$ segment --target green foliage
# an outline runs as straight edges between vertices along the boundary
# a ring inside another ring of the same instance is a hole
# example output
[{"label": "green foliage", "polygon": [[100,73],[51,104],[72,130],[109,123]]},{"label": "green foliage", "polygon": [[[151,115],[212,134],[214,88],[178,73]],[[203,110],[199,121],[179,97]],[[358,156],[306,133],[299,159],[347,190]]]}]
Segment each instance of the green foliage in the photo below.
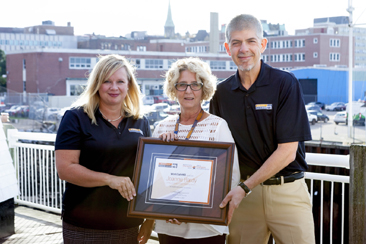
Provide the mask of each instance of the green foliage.
[{"label": "green foliage", "polygon": [[6,78],[3,78],[2,75],[5,74],[6,74],[6,57],[4,51],[0,49],[0,87],[6,87]]}]

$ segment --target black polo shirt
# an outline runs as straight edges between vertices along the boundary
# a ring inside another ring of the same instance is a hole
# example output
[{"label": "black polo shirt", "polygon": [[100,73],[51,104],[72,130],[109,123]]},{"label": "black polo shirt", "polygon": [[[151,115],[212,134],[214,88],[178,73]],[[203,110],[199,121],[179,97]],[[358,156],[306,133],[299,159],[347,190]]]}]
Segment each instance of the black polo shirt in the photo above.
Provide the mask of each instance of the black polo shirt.
[{"label": "black polo shirt", "polygon": [[241,83],[238,71],[233,75],[218,85],[217,90],[210,104],[210,113],[220,116],[227,121],[232,134],[237,146],[239,157],[239,162],[242,178],[246,175],[251,175],[260,168],[276,149],[279,143],[294,142],[299,141],[299,144],[295,160],[276,175],[288,175],[297,171],[304,171],[308,169],[305,159],[305,152],[304,141],[311,140],[311,133],[300,85],[298,81],[293,74],[273,68],[266,64],[262,61],[259,76],[249,90],[245,89]]},{"label": "black polo shirt", "polygon": [[[99,172],[104,172],[113,175],[130,177],[132,179],[137,149],[137,144],[140,137],[147,137],[151,136],[149,124],[146,118],[136,120],[131,117],[124,117],[117,128],[103,118],[98,109],[95,113],[96,119],[98,125],[91,124],[91,120],[81,107],[80,109],[68,110],[63,117],[56,137],[55,150],[67,149],[68,150],[80,150],[80,156],[79,163],[89,169]],[[85,188],[70,183],[66,183],[66,189],[63,198],[63,219],[68,223],[85,228],[98,229],[105,229],[109,230],[130,228],[138,226],[143,222],[143,219],[131,218],[126,217],[128,204],[127,200],[121,196],[119,192],[107,186]]]}]

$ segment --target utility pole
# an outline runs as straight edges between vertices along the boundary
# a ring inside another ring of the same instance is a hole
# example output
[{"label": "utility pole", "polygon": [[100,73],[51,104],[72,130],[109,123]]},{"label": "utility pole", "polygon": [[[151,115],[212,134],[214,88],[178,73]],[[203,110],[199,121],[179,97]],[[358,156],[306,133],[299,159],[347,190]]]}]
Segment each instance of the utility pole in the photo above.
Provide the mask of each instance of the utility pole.
[{"label": "utility pole", "polygon": [[349,62],[348,73],[349,71],[348,78],[348,104],[347,108],[348,116],[347,118],[348,122],[348,137],[350,138],[354,137],[353,132],[353,102],[353,12],[354,8],[352,6],[352,0],[348,0],[348,5],[347,12],[349,12]]}]

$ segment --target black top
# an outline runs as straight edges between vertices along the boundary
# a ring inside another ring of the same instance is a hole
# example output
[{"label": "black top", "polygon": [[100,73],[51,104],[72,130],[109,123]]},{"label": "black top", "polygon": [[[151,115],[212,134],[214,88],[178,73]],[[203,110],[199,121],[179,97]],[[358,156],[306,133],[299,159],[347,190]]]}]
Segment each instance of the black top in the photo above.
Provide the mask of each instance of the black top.
[{"label": "black top", "polygon": [[[84,166],[94,171],[107,173],[112,175],[125,176],[132,178],[134,167],[138,141],[139,137],[150,137],[151,135],[149,124],[146,118],[136,120],[131,117],[124,117],[117,128],[103,118],[98,109],[95,113],[96,119],[98,125],[91,124],[91,120],[82,108],[69,110],[64,115],[59,128],[56,139],[55,150],[65,149],[72,150],[80,150],[80,156],[79,163]],[[65,222],[84,228],[114,230],[136,227],[142,223],[144,219],[130,218],[126,218],[128,201],[120,195],[118,191],[112,189],[108,186],[87,188],[78,186],[70,183],[66,183],[66,189],[63,198],[63,218]]]},{"label": "black top", "polygon": [[300,85],[298,81],[293,74],[273,68],[262,62],[260,72],[257,79],[249,89],[245,89],[241,83],[238,71],[233,75],[218,85],[217,90],[210,104],[210,113],[215,114],[226,120],[234,138],[238,150],[240,170],[242,178],[247,175],[251,175],[260,168],[276,149],[279,143],[294,142],[299,140],[299,144],[295,160],[277,174],[277,176],[290,174],[297,171],[305,171],[308,167],[305,160],[305,152],[304,141],[311,140],[311,133]]}]

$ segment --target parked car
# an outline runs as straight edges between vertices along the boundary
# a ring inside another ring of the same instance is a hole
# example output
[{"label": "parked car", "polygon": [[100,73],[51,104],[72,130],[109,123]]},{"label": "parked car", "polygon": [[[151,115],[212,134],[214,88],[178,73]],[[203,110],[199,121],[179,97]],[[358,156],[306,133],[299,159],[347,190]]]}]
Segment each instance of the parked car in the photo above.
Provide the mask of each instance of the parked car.
[{"label": "parked car", "polygon": [[57,119],[57,115],[60,109],[61,108],[56,108],[53,107],[49,108],[41,108],[36,110],[36,119],[39,119],[45,121],[56,121]]},{"label": "parked car", "polygon": [[309,112],[307,112],[309,123],[313,125],[317,122],[317,116],[312,114]]},{"label": "parked car", "polygon": [[341,102],[336,102],[334,103],[330,104],[332,105],[327,105],[325,109],[328,111],[342,111],[346,110],[346,106],[345,103]]},{"label": "parked car", "polygon": [[153,96],[152,96],[154,100],[154,103],[169,103],[168,99],[160,95],[155,95]]},{"label": "parked car", "polygon": [[169,115],[163,111],[160,111],[152,110],[146,114],[146,118],[148,119],[150,125],[154,125],[154,123],[160,121],[164,119]]},{"label": "parked car", "polygon": [[156,103],[150,106],[150,110],[162,111],[170,108],[170,105],[166,103]]},{"label": "parked car", "polygon": [[173,105],[168,109],[167,109],[162,110],[168,114],[172,114],[171,115],[180,113],[181,109],[180,111],[180,105]]},{"label": "parked car", "polygon": [[21,105],[15,105],[11,106],[8,110],[7,108],[4,112],[9,114],[9,116],[15,116],[15,114],[17,110]]},{"label": "parked car", "polygon": [[329,121],[329,117],[323,113],[321,112],[319,112],[315,110],[308,110],[308,112],[316,116],[317,116],[317,122],[322,121],[325,123],[327,123]]},{"label": "parked car", "polygon": [[311,102],[306,105],[316,105],[319,106],[323,111],[325,108],[325,103],[319,102],[320,101],[316,102]]},{"label": "parked car", "polygon": [[317,105],[305,105],[305,107],[307,111],[314,110],[320,112],[322,112],[322,109]]},{"label": "parked car", "polygon": [[14,114],[14,116],[19,117],[28,117],[29,115],[29,106],[27,105],[21,105],[23,106],[19,106],[16,110]]},{"label": "parked car", "polygon": [[143,104],[146,105],[150,105],[154,104],[154,100],[153,96],[144,96],[143,99]]},{"label": "parked car", "polygon": [[347,113],[345,112],[337,112],[335,115],[334,120],[335,124],[344,123],[348,124],[347,121]]}]

